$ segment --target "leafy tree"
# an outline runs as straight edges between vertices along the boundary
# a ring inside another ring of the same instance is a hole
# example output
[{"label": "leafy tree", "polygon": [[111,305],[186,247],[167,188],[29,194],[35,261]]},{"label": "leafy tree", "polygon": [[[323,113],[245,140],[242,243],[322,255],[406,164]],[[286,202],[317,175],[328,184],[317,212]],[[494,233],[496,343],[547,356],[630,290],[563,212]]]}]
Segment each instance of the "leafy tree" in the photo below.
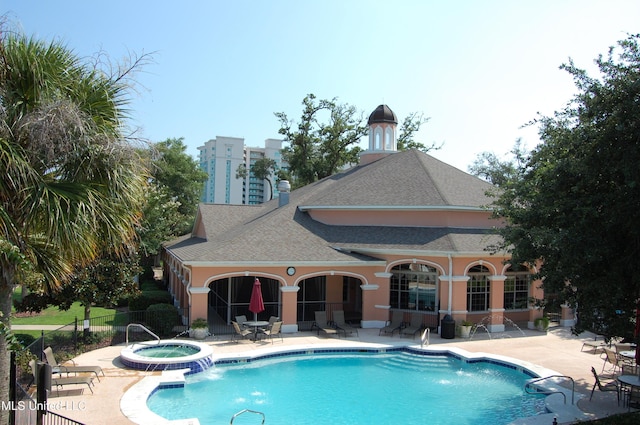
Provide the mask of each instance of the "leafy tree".
[{"label": "leafy tree", "polygon": [[417,149],[426,153],[433,150],[437,150],[441,148],[442,144],[438,145],[434,142],[428,146],[414,140],[414,136],[420,129],[422,125],[427,123],[430,118],[425,118],[422,113],[412,112],[406,117],[405,117],[400,126],[398,136],[396,141],[397,143],[397,150],[401,151],[413,149]]},{"label": "leafy tree", "polygon": [[186,219],[188,228],[177,233],[182,234],[188,232],[193,221],[207,176],[206,172],[202,170],[196,160],[186,153],[187,148],[182,138],[169,138],[152,146],[153,156],[151,167],[152,182],[157,186],[166,188],[172,199],[179,203],[178,211]]},{"label": "leafy tree", "polygon": [[[363,115],[359,115],[355,107],[344,104],[338,104],[336,99],[316,101],[316,95],[310,94],[303,99],[303,109],[300,121],[296,130],[292,129],[294,123],[290,120],[284,112],[275,113],[281,124],[279,131],[290,145],[283,149],[283,157],[289,166],[290,178],[294,187],[302,186],[331,175],[335,173],[347,164],[358,162],[358,155],[362,148],[357,145],[361,137],[367,134],[367,128],[363,123]],[[328,113],[328,122],[324,123],[320,120]]]},{"label": "leafy tree", "polygon": [[140,153],[146,158],[150,172],[150,186],[145,194],[145,201],[141,225],[138,231],[141,243],[141,251],[143,255],[143,264],[152,265],[154,259],[160,250],[161,244],[173,238],[190,232],[203,188],[207,175],[193,158],[186,153],[186,146],[181,138],[170,138],[164,141],[151,145],[149,149]]},{"label": "leafy tree", "polygon": [[[10,328],[11,296],[14,288],[27,273],[39,274],[46,291],[53,292],[73,274],[74,266],[90,264],[103,246],[129,247],[135,244],[135,229],[140,213],[140,201],[145,181],[139,160],[123,136],[132,72],[144,62],[145,55],[125,67],[102,69],[100,61],[83,62],[59,42],[45,43],[15,33],[1,32],[0,47],[0,170],[0,247],[0,328]],[[9,367],[9,342],[4,334],[0,333],[0,399],[8,401]],[[8,423],[8,410],[1,410],[0,423]]]},{"label": "leafy tree", "polygon": [[566,107],[550,117],[543,116],[532,122],[539,125],[542,143],[534,149],[526,164],[518,168],[518,177],[513,184],[507,184],[495,205],[495,216],[507,219],[508,225],[501,230],[505,243],[501,248],[510,249],[514,261],[540,265],[538,273],[543,279],[545,292],[559,294],[560,299],[577,309],[578,319],[574,332],[592,330],[610,336],[632,336],[640,294],[640,278],[636,263],[640,255],[640,125],[640,64],[639,35],[630,35],[595,60],[601,78],[591,77],[571,61],[561,67],[573,76],[578,93]]},{"label": "leafy tree", "polygon": [[527,157],[527,153],[522,143],[522,139],[517,139],[514,146],[510,152],[512,157],[502,161],[495,153],[489,152],[482,152],[468,169],[469,173],[485,180],[497,187],[503,187],[517,179],[519,176],[519,169],[526,163]]},{"label": "leafy tree", "polygon": [[68,310],[74,302],[79,301],[84,308],[84,320],[90,320],[92,305],[110,306],[116,304],[121,300],[138,293],[138,286],[134,279],[140,272],[139,257],[136,252],[132,250],[127,254],[116,254],[117,250],[113,249],[105,252],[90,263],[77,267],[69,280],[65,282],[59,290],[54,292],[44,292],[41,287],[31,286],[32,291],[19,303],[15,305],[17,311],[39,312],[50,305],[55,305],[61,310]]},{"label": "leafy tree", "polygon": [[273,193],[273,183],[271,180],[271,175],[278,175],[278,169],[276,161],[270,158],[263,157],[258,159],[251,165],[250,170],[247,169],[245,164],[243,163],[238,166],[236,172],[236,179],[245,179],[250,172],[258,179],[267,181],[269,185],[269,199],[264,199],[264,202],[270,200]]}]

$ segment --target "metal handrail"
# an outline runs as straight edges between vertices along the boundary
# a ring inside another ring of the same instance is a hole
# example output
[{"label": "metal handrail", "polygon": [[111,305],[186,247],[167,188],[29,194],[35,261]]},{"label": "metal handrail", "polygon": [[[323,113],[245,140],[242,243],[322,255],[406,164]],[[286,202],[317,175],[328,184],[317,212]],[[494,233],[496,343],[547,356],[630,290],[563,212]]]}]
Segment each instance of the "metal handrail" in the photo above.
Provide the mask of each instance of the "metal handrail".
[{"label": "metal handrail", "polygon": [[129,330],[132,326],[140,328],[152,336],[157,339],[158,343],[160,341],[160,337],[158,336],[143,325],[134,323],[131,323],[127,325],[126,332],[126,345],[130,344],[129,343],[129,337],[128,339],[129,334]]},{"label": "metal handrail", "polygon": [[[558,378],[569,379],[572,384],[572,395],[571,402],[572,406],[574,403],[575,387],[575,383],[572,377],[563,375],[552,375],[546,377],[538,378],[528,382],[525,384],[524,391],[529,394],[534,394],[526,390],[531,387],[529,386],[531,385],[550,378]],[[564,404],[566,404],[566,394],[561,391],[557,391],[545,390],[543,387],[541,392],[536,390],[536,393],[551,394],[559,393],[563,395],[564,399]]]},{"label": "metal handrail", "polygon": [[258,414],[262,416],[262,420],[261,424],[264,424],[265,420],[265,416],[264,413],[248,409],[243,409],[242,411],[238,412],[232,416],[230,423],[230,425],[233,424],[234,421],[236,417],[240,415],[248,412],[251,413]]},{"label": "metal handrail", "polygon": [[425,341],[427,346],[429,345],[430,332],[430,329],[431,328],[427,327],[421,336],[421,346],[422,348],[425,344]]}]

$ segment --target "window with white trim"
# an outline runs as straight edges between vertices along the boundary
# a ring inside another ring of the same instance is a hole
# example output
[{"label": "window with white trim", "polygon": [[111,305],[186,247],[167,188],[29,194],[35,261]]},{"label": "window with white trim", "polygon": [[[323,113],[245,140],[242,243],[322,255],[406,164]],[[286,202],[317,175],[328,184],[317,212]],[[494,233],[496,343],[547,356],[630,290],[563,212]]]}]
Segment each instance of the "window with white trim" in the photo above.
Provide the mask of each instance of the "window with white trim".
[{"label": "window with white trim", "polygon": [[531,273],[525,266],[510,266],[505,273],[507,277],[504,284],[504,310],[519,310],[528,308],[529,301],[529,293],[531,281]]},{"label": "window with white trim", "polygon": [[490,273],[487,267],[480,265],[476,265],[471,268],[468,273],[469,279],[467,285],[467,309],[469,312],[478,311],[486,311],[489,309],[490,293],[490,282],[489,277]]}]

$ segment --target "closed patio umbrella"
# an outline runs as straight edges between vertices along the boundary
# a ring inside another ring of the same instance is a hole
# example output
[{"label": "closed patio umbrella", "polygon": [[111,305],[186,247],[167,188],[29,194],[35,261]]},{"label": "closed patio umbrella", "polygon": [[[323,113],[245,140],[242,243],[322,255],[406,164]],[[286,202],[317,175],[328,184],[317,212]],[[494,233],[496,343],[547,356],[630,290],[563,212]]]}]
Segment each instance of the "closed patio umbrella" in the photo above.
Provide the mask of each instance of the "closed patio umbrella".
[{"label": "closed patio umbrella", "polygon": [[249,310],[254,313],[254,321],[257,320],[257,314],[265,310],[264,305],[261,289],[261,283],[258,278],[255,278],[254,285],[252,291],[251,297],[250,299]]}]

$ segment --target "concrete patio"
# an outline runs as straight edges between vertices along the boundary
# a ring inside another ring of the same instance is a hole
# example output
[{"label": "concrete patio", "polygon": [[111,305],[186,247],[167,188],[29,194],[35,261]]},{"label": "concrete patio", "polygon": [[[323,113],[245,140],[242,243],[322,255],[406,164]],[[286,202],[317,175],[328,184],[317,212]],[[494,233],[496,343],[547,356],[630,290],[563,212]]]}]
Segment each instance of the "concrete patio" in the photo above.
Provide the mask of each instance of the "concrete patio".
[{"label": "concrete patio", "polygon": [[[581,351],[584,341],[593,341],[593,335],[572,336],[568,328],[552,327],[547,333],[531,330],[515,330],[489,335],[485,332],[479,331],[468,340],[460,339],[442,339],[437,333],[430,336],[429,346],[436,348],[457,348],[473,353],[487,353],[517,359],[572,377],[575,383],[575,406],[570,405],[562,406],[562,397],[557,394],[549,402],[560,409],[562,413],[544,415],[536,419],[518,423],[535,424],[551,424],[555,415],[560,423],[571,423],[578,419],[594,419],[613,414],[626,412],[627,408],[617,405],[615,393],[595,391],[592,402],[589,397],[594,381],[591,371],[592,365],[599,373],[604,363],[599,355],[587,350]],[[121,425],[134,423],[120,412],[120,399],[130,387],[146,376],[160,373],[125,369],[118,359],[122,346],[113,346],[82,354],[74,360],[81,365],[100,365],[107,376],[95,383],[94,394],[77,390],[55,392],[49,401],[52,408],[60,414],[84,423],[94,425]],[[316,346],[346,347],[364,343],[392,346],[420,346],[420,341],[398,336],[378,336],[378,329],[359,329],[359,336],[354,335],[348,338],[319,337],[314,333],[304,332],[284,335],[284,341],[275,338],[273,345],[267,340],[252,342],[248,340],[232,342],[229,336],[209,337],[205,342],[213,347],[214,355],[241,353],[252,355],[273,347]]]}]

